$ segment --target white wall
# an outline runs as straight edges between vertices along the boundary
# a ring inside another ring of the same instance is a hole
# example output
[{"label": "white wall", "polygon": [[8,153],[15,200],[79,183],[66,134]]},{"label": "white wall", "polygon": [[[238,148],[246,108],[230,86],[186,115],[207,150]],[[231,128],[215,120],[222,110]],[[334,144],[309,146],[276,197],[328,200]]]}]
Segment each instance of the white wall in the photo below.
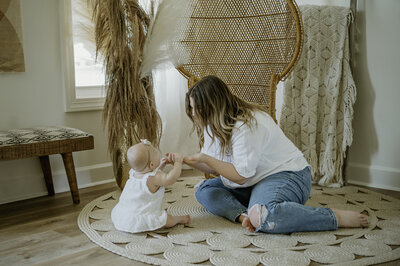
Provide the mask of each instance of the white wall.
[{"label": "white wall", "polygon": [[[25,67],[26,73],[0,73],[0,130],[47,125],[63,125],[78,128],[94,135],[95,146],[94,150],[73,153],[79,187],[83,187],[91,184],[113,179],[111,164],[108,157],[106,136],[101,123],[101,111],[70,113],[64,113],[64,93],[62,88],[61,57],[59,34],[59,2],[54,0],[22,0],[21,5],[23,36],[24,40]],[[0,203],[8,202],[47,194],[46,188],[38,158],[25,159],[9,161],[0,161]],[[61,156],[53,154],[50,158],[56,192],[69,191],[69,188]]]},{"label": "white wall", "polygon": [[357,98],[353,123],[354,131],[354,141],[349,151],[348,164],[346,174],[348,181],[352,183],[389,189],[400,191],[400,107],[399,103],[400,95],[399,77],[400,73],[400,1],[396,0],[376,1],[359,0],[357,9],[356,24],[358,31],[356,45],[354,77],[357,87]]}]

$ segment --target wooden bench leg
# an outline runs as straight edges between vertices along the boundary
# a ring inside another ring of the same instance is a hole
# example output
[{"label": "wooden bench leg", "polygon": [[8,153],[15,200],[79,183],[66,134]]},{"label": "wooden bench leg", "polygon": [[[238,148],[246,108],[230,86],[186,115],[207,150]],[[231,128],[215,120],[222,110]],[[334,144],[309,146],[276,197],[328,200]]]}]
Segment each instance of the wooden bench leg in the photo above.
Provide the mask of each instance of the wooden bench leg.
[{"label": "wooden bench leg", "polygon": [[62,153],[62,156],[67,176],[73,201],[73,203],[78,204],[80,201],[79,196],[79,192],[77,184],[75,169],[72,154],[72,152],[68,153]]},{"label": "wooden bench leg", "polygon": [[48,154],[47,156],[39,156],[41,166],[46,184],[48,195],[51,196],[55,194],[54,189],[54,187],[52,177],[51,168]]}]

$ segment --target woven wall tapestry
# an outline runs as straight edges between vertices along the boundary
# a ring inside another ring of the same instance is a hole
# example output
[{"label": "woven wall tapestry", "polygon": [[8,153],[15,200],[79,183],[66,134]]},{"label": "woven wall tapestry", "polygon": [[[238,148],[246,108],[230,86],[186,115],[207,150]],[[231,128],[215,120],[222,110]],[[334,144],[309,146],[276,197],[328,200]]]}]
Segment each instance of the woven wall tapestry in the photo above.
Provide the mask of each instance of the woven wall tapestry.
[{"label": "woven wall tapestry", "polygon": [[304,43],[302,55],[294,69],[285,83],[284,101],[281,114],[280,125],[285,133],[303,153],[312,167],[312,180],[322,186],[338,187],[343,185],[342,170],[346,148],[352,144],[352,129],[353,107],[356,97],[356,89],[350,68],[349,59],[349,44],[348,27],[352,18],[350,8],[328,6],[301,6],[304,28]]},{"label": "woven wall tapestry", "polygon": [[1,0],[0,3],[0,72],[25,72],[24,56],[23,49],[22,34],[21,19],[20,4],[20,0]]}]

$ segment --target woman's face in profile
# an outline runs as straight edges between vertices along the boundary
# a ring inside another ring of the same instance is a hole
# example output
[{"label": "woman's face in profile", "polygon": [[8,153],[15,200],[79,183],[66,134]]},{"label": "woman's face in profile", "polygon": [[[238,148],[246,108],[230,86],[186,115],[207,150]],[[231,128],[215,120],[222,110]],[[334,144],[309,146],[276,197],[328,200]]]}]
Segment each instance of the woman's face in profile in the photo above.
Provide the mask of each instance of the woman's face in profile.
[{"label": "woman's face in profile", "polygon": [[191,97],[189,97],[189,103],[191,110],[191,114],[194,119],[196,113],[195,108],[195,102],[193,98]]}]

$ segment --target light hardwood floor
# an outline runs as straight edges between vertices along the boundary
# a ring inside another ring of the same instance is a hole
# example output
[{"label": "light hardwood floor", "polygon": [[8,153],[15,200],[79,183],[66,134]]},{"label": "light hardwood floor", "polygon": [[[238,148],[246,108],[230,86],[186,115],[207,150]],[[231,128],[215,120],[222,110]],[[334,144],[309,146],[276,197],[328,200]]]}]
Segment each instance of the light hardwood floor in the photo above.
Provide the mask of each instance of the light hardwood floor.
[{"label": "light hardwood floor", "polygon": [[[46,196],[7,204],[0,205],[0,265],[122,265],[145,265],[145,264],[122,257],[108,251],[92,243],[79,229],[77,223],[77,218],[82,208],[88,203],[98,197],[117,189],[115,182],[88,188],[80,189],[80,195],[81,203],[77,205],[72,204],[70,192],[61,193],[50,197]],[[400,192],[367,188],[376,191],[400,199]],[[380,265],[400,265],[400,260],[379,264]],[[183,175],[190,176],[199,173],[188,170]]]}]

